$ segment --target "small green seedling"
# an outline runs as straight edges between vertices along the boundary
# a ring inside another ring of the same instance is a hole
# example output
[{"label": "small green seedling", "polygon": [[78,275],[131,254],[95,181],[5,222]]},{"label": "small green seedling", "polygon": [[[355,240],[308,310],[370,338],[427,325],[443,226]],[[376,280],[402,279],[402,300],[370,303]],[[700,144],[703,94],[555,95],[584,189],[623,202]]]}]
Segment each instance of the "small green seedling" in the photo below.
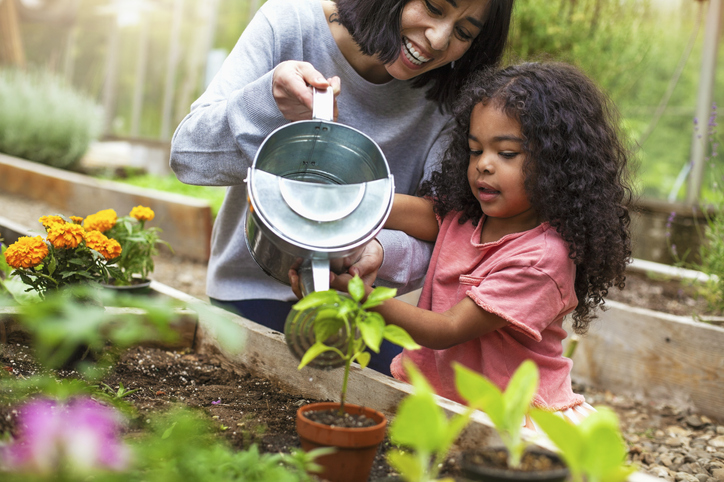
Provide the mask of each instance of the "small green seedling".
[{"label": "small green seedling", "polygon": [[[340,414],[344,411],[348,380],[351,363],[355,361],[365,368],[369,363],[371,356],[367,348],[378,354],[383,338],[407,349],[415,349],[420,348],[403,328],[393,325],[387,325],[380,314],[368,310],[395,296],[397,290],[384,287],[376,287],[363,302],[366,290],[360,276],[356,276],[348,282],[349,297],[332,290],[310,293],[292,307],[299,312],[325,305],[324,315],[317,318],[314,324],[315,343],[306,351],[298,367],[300,370],[321,354],[328,351],[335,351],[344,361],[344,373],[340,401]],[[324,344],[326,340],[342,331],[346,334],[346,352]]]},{"label": "small green seedling", "polygon": [[[409,379],[414,388],[414,393],[408,396],[399,404],[395,417],[390,426],[389,433],[392,442],[407,450],[393,450],[388,453],[387,459],[390,465],[408,482],[428,482],[437,480],[440,466],[452,445],[469,422],[473,409],[469,408],[464,412],[448,419],[443,410],[436,402],[434,390],[425,378],[410,361],[405,361],[405,368]],[[442,479],[448,481],[453,479]]]},{"label": "small green seedling", "polygon": [[606,407],[596,407],[596,412],[590,414],[576,426],[556,414],[538,409],[533,409],[530,414],[532,418],[558,448],[570,471],[573,482],[620,482],[626,480],[629,475],[636,471],[635,467],[624,463],[627,451],[620,432],[619,421],[614,411]]},{"label": "small green seedling", "polygon": [[104,389],[110,394],[112,398],[119,400],[140,390],[140,388],[129,390],[125,388],[122,382],[119,382],[119,387],[116,392],[112,387],[105,383],[101,383]]},{"label": "small green seedling", "polygon": [[520,466],[523,454],[529,443],[521,438],[521,433],[525,416],[530,410],[532,401],[538,388],[539,374],[537,366],[530,360],[526,360],[518,368],[511,378],[504,393],[484,376],[459,364],[454,364],[456,388],[460,394],[468,403],[470,407],[482,410],[489,416],[508,452],[508,465],[512,468]]}]

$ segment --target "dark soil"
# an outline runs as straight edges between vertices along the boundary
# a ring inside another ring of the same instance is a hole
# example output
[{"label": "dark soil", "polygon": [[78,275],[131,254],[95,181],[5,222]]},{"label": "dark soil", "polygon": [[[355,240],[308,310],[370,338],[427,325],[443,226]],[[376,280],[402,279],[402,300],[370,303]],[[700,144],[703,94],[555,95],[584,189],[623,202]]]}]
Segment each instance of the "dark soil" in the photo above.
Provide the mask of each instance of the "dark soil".
[{"label": "dark soil", "polygon": [[378,423],[364,415],[358,415],[346,413],[341,414],[336,410],[319,410],[317,411],[307,411],[303,414],[306,418],[314,422],[335,427],[350,428],[362,428],[375,426]]},{"label": "dark soil", "polygon": [[481,449],[464,454],[462,460],[463,470],[467,470],[478,471],[482,469],[510,470],[522,472],[545,472],[565,470],[566,468],[560,458],[553,454],[540,451],[528,451],[522,456],[520,467],[511,468],[508,466],[507,453],[504,449]]}]

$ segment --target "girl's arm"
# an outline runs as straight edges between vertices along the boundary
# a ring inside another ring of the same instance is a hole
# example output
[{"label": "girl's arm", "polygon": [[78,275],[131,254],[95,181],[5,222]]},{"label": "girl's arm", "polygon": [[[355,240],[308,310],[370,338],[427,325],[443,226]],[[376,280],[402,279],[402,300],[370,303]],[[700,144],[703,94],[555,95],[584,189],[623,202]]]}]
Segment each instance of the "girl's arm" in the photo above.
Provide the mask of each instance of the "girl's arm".
[{"label": "girl's arm", "polygon": [[387,323],[397,325],[405,329],[416,342],[424,347],[437,350],[446,349],[482,336],[504,327],[509,324],[505,319],[481,309],[471,298],[466,297],[449,310],[443,313],[438,313],[423,309],[402,301],[395,299],[386,300],[381,306],[372,309],[381,314]]},{"label": "girl's arm", "polygon": [[395,194],[392,209],[384,227],[389,229],[402,231],[411,236],[426,241],[435,241],[439,230],[439,226],[433,208],[432,200],[415,196],[400,194]]},{"label": "girl's arm", "polygon": [[[388,299],[383,304],[371,309],[381,314],[387,323],[399,326],[406,330],[417,343],[427,348],[438,350],[446,349],[482,336],[509,325],[506,320],[481,308],[470,297],[466,297],[447,311],[439,313],[420,308],[397,299]],[[347,274],[332,276],[331,287],[340,291],[346,291],[351,276]],[[298,276],[296,272],[290,271],[290,278],[293,288],[298,282]],[[366,295],[371,294],[373,287],[365,285]]]}]

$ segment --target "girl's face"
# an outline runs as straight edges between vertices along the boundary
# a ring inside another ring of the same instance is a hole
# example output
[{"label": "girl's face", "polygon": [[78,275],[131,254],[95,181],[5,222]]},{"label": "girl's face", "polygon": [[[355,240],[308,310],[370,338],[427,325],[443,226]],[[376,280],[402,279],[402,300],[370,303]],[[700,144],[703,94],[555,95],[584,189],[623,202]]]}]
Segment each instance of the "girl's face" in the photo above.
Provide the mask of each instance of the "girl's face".
[{"label": "girl's face", "polygon": [[405,5],[401,18],[402,47],[399,57],[392,63],[385,65],[387,72],[393,77],[399,80],[408,80],[428,71],[436,69],[462,57],[468,49],[483,27],[490,0],[411,0]]},{"label": "girl's face", "polygon": [[513,222],[521,228],[528,229],[535,227],[538,223],[536,213],[532,208],[524,187],[523,165],[527,157],[523,150],[524,141],[519,122],[511,118],[491,102],[477,104],[472,111],[468,140],[469,152],[468,181],[473,194],[479,202],[483,212],[490,218],[498,218]]}]

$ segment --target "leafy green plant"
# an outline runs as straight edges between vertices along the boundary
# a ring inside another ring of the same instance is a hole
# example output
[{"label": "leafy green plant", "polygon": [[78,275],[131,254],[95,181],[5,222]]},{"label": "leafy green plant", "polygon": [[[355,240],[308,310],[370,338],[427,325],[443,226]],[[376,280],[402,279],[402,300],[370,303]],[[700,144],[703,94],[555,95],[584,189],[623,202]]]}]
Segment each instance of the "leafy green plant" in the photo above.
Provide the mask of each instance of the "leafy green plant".
[{"label": "leafy green plant", "polygon": [[52,74],[42,71],[29,72],[17,70],[0,69],[0,152],[62,169],[69,169],[75,166],[87,150],[91,142],[98,138],[102,124],[102,110],[90,97],[80,93]]},{"label": "leafy green plant", "polygon": [[450,420],[436,401],[434,390],[419,370],[411,362],[405,361],[405,369],[409,379],[414,388],[414,392],[405,398],[398,406],[395,417],[389,428],[390,439],[395,444],[401,446],[404,450],[394,449],[389,452],[387,458],[390,465],[408,482],[428,482],[437,480],[440,467],[452,445],[469,422],[473,409],[468,407],[463,413],[454,415]]},{"label": "leafy green plant", "polygon": [[[348,282],[348,297],[333,290],[310,293],[293,306],[294,311],[289,316],[298,316],[307,309],[321,308],[314,322],[315,343],[306,351],[298,367],[301,369],[323,353],[333,351],[344,360],[344,373],[340,399],[340,414],[344,412],[348,381],[351,364],[354,360],[364,368],[369,364],[371,356],[367,348],[378,354],[383,338],[407,349],[415,349],[420,348],[403,328],[393,325],[387,325],[380,314],[369,310],[396,295],[396,290],[384,287],[376,287],[365,300],[365,287],[360,277],[356,276]],[[344,351],[336,347],[325,344],[326,340],[343,332],[344,340]]]},{"label": "leafy green plant", "polygon": [[521,435],[525,415],[530,411],[532,401],[538,388],[539,376],[537,365],[530,360],[526,360],[520,365],[511,378],[504,392],[484,376],[459,364],[454,364],[456,388],[460,394],[468,403],[470,407],[482,410],[489,416],[508,452],[508,467],[519,467],[524,452],[529,443]]},{"label": "leafy green plant", "polygon": [[303,454],[296,450],[291,454],[261,454],[255,444],[245,451],[235,451],[218,437],[212,424],[197,412],[183,408],[176,408],[167,413],[151,418],[150,430],[136,442],[137,468],[131,474],[126,474],[124,480],[163,481],[175,480],[214,481],[278,481],[283,482],[312,481],[306,473],[320,470],[313,459],[321,453],[319,451]]},{"label": "leafy green plant", "polygon": [[618,418],[614,412],[606,407],[596,407],[597,411],[590,414],[576,426],[556,414],[538,409],[532,409],[530,415],[558,448],[571,473],[571,477],[574,482],[620,482],[626,480],[631,473],[635,472],[636,468],[624,463],[627,452],[626,446],[621,435]]}]

